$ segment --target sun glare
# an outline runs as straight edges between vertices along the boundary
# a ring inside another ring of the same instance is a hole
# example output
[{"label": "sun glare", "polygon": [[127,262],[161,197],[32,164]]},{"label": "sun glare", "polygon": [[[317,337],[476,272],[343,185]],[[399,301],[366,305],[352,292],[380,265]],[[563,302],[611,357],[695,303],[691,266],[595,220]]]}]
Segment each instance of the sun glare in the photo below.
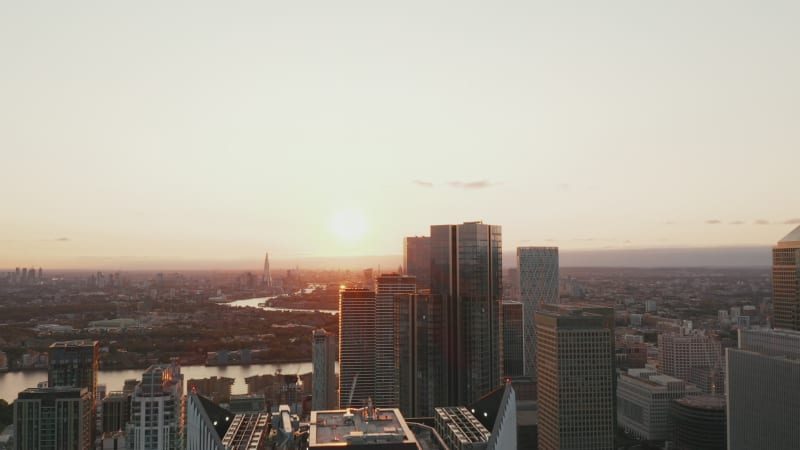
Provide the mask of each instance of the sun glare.
[{"label": "sun glare", "polygon": [[335,212],[330,222],[330,228],[334,235],[340,239],[346,241],[354,241],[363,237],[367,230],[367,223],[365,217],[360,211],[351,209],[344,209]]}]

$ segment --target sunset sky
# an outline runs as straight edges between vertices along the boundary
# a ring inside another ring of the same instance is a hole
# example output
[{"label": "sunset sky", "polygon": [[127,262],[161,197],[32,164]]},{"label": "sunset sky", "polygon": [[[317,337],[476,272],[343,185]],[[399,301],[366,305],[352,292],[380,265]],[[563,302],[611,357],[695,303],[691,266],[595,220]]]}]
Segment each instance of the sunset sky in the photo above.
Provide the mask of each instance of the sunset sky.
[{"label": "sunset sky", "polygon": [[477,220],[502,225],[505,251],[521,245],[556,245],[564,249],[582,249],[772,245],[800,222],[800,1],[678,1],[550,2],[318,1],[193,2],[5,1],[0,9],[0,266],[92,267],[110,262],[121,267],[128,261],[189,261],[260,260],[267,249],[275,261],[301,257],[400,254],[403,235],[427,235],[429,225]]}]

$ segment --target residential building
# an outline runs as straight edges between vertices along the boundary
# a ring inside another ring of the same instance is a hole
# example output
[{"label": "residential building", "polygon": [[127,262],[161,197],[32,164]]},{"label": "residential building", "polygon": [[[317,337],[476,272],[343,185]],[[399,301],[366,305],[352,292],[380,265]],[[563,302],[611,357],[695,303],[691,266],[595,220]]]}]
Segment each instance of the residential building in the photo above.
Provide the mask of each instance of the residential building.
[{"label": "residential building", "polygon": [[536,316],[537,356],[538,426],[538,448],[542,450],[572,449],[577,450],[610,450],[614,448],[615,422],[614,317],[613,309],[598,307],[560,307],[550,306],[542,309]]},{"label": "residential building", "polygon": [[680,333],[664,333],[658,335],[659,359],[659,370],[663,373],[693,383],[707,393],[712,394],[724,392],[724,362],[723,364],[720,342],[713,337],[697,330],[685,330]]},{"label": "residential building", "polygon": [[430,289],[431,285],[431,238],[428,236],[418,236],[414,237],[405,237],[403,245],[403,264],[404,274],[416,277],[416,286],[418,290]]},{"label": "residential building", "polygon": [[797,421],[800,416],[800,332],[785,330],[739,330],[739,347],[727,349],[728,402],[727,406],[729,450],[741,450],[757,448],[766,448],[774,450],[800,449],[800,428]]},{"label": "residential building", "polygon": [[48,388],[32,388],[21,391],[13,404],[16,450],[89,450],[93,448],[92,431],[94,427],[94,417],[91,410],[92,398],[87,388],[61,387],[52,387]]},{"label": "residential building", "polygon": [[102,429],[103,433],[110,433],[120,431],[124,431],[127,423],[129,422],[131,405],[131,395],[116,391],[111,391],[102,401]]},{"label": "residential building", "polygon": [[185,411],[183,401],[183,376],[175,358],[171,364],[157,365],[150,366],[142,375],[142,379],[134,391],[131,410],[131,420],[127,428],[127,443],[129,450],[182,450],[184,446],[183,434],[185,422]]},{"label": "residential building", "polygon": [[336,341],[337,336],[323,329],[313,330],[312,337],[312,372],[313,376],[312,381],[312,410],[326,410],[338,408],[337,381],[337,376],[335,372],[335,364],[337,353]]},{"label": "residential building", "polygon": [[800,225],[778,242],[772,251],[773,260],[772,273],[772,281],[773,293],[772,297],[774,308],[774,324],[775,328],[800,331]]},{"label": "residential building", "polygon": [[[55,342],[49,346],[48,387],[64,387],[87,388],[92,400],[91,409],[92,417],[97,417],[97,410],[99,400],[97,386],[97,378],[99,367],[99,342],[87,340]],[[94,427],[92,427],[92,438],[94,438]]]},{"label": "residential building", "polygon": [[559,259],[557,247],[517,247],[517,265],[519,281],[519,299],[523,306],[525,319],[523,328],[524,336],[524,344],[523,348],[525,361],[524,376],[535,377],[536,370],[535,313],[541,309],[541,305],[553,305],[559,303]]},{"label": "residential building", "polygon": [[455,405],[469,404],[487,392],[500,385],[502,350],[501,322],[502,276],[502,230],[500,226],[488,225],[481,222],[470,222],[458,225],[431,225],[431,293],[441,295],[443,300],[443,359],[445,378],[444,384],[446,404]]}]

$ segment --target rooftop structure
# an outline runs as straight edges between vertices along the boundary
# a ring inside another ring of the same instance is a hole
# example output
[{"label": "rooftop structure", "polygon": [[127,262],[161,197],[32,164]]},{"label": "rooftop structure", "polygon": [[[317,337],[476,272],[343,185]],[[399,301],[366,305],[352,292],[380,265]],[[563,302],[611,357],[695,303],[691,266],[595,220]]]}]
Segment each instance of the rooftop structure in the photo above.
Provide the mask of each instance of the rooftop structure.
[{"label": "rooftop structure", "polygon": [[269,414],[237,414],[233,419],[222,440],[223,448],[230,449],[242,449],[251,450],[265,448],[268,437],[268,432]]},{"label": "rooftop structure", "polygon": [[451,450],[480,450],[485,449],[492,433],[476,418],[468,408],[464,407],[443,407],[435,409],[435,416],[436,430],[440,434]]},{"label": "rooftop structure", "polygon": [[412,450],[418,450],[418,444],[416,438],[409,428],[399,410],[395,408],[389,409],[372,408],[368,406],[360,409],[349,409],[325,411],[312,411],[311,416],[309,442],[309,450],[347,446],[356,446],[360,449]]}]

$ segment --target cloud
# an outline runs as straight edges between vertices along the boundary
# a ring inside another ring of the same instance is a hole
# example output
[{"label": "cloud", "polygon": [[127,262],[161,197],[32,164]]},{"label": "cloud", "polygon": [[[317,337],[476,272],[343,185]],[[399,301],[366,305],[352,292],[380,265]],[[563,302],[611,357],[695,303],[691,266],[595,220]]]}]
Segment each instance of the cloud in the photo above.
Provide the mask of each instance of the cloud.
[{"label": "cloud", "polygon": [[453,188],[464,189],[482,189],[492,187],[501,183],[494,182],[494,183],[487,180],[480,180],[478,181],[466,181],[468,182],[460,181],[451,181],[447,184]]},{"label": "cloud", "polygon": [[734,225],[740,225],[744,224],[744,222],[740,220],[736,220],[736,221],[729,222],[729,224]]},{"label": "cloud", "polygon": [[800,224],[800,218],[793,218],[784,222],[784,224]]},{"label": "cloud", "polygon": [[71,239],[66,237],[58,237],[60,238],[56,238],[55,241],[62,242],[67,242],[71,241]]},{"label": "cloud", "polygon": [[671,221],[666,221],[662,224],[667,225],[673,225],[677,222]]},{"label": "cloud", "polygon": [[570,189],[570,185],[567,183],[559,183],[557,186],[557,190],[563,192],[565,192],[569,190]]},{"label": "cloud", "polygon": [[710,219],[705,221],[705,224],[720,224],[721,222],[720,220],[714,219]]},{"label": "cloud", "polygon": [[769,225],[770,223],[769,221],[762,219],[758,219],[754,221],[755,226],[756,225]]},{"label": "cloud", "polygon": [[414,180],[413,183],[418,186],[427,188],[431,188],[435,186],[434,185],[432,182],[420,180]]}]

